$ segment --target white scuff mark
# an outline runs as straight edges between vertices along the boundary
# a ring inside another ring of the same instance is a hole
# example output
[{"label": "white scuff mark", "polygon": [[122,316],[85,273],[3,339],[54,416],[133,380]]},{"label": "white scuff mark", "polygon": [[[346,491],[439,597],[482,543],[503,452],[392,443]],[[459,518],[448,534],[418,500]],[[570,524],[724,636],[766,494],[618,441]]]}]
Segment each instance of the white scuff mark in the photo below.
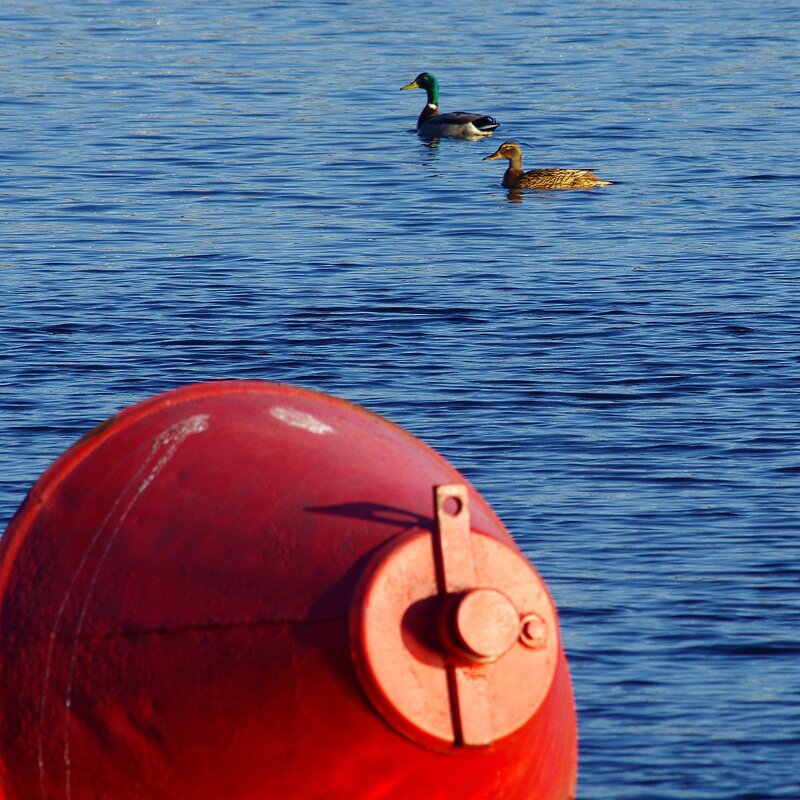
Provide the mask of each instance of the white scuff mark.
[{"label": "white scuff mark", "polygon": [[208,427],[209,415],[196,415],[171,426],[161,433],[154,441],[151,452],[151,459],[164,448],[166,449],[139,486],[137,492],[137,497],[144,491],[173,456],[181,443],[191,435],[204,432]]},{"label": "white scuff mark", "polygon": [[206,431],[209,426],[210,415],[199,413],[171,425],[155,437],[149,455],[134,473],[133,477],[117,496],[109,512],[89,543],[70,582],[55,619],[50,635],[50,643],[46,660],[39,715],[38,746],[38,764],[42,800],[47,800],[44,755],[44,723],[55,642],[65,609],[92,552],[106,535],[106,541],[88,584],[73,637],[73,646],[68,670],[66,696],[64,702],[65,712],[63,750],[65,773],[65,797],[71,799],[71,770],[69,714],[79,638],[99,574],[115,540],[135,503],[175,454],[180,446],[188,437]]},{"label": "white scuff mark", "polygon": [[291,407],[279,406],[275,406],[270,411],[271,415],[278,420],[290,426],[307,431],[307,432],[319,435],[334,433],[335,429],[331,426],[310,414]]},{"label": "white scuff mark", "polygon": [[189,436],[198,433],[202,433],[208,429],[209,418],[209,414],[199,414],[187,418],[176,423],[166,429],[155,439],[152,447],[153,451],[157,450],[166,445],[173,443],[179,444]]}]

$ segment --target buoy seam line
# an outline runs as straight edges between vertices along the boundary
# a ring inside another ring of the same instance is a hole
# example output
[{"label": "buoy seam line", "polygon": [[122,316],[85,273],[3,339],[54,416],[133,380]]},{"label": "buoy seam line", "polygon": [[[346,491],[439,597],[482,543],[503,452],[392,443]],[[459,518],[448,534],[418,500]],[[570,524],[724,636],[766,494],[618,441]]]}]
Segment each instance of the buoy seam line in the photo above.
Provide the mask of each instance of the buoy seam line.
[{"label": "buoy seam line", "polygon": [[200,623],[148,628],[133,630],[91,634],[82,634],[78,636],[57,636],[42,638],[0,637],[0,643],[13,647],[38,645],[46,642],[50,644],[88,642],[127,638],[136,638],[154,635],[162,635],[174,633],[212,631],[239,628],[252,628],[302,624],[325,624],[333,622],[347,622],[346,615],[338,616],[297,619],[293,618],[228,622],[222,623]]}]

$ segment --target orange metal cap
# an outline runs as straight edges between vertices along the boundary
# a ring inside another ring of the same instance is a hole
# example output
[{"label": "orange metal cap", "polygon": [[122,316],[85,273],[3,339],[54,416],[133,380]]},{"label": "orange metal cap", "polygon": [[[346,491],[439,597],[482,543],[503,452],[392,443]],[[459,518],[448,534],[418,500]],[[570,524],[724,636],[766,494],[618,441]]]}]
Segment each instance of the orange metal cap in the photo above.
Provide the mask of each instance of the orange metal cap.
[{"label": "orange metal cap", "polygon": [[556,613],[548,592],[538,574],[520,553],[495,538],[470,530],[467,488],[459,483],[435,487],[436,526],[433,533],[419,530],[391,540],[373,559],[360,583],[351,612],[351,641],[354,661],[363,686],[372,703],[392,726],[413,740],[435,749],[463,746],[485,746],[514,732],[532,717],[546,697],[555,674],[559,648]]}]

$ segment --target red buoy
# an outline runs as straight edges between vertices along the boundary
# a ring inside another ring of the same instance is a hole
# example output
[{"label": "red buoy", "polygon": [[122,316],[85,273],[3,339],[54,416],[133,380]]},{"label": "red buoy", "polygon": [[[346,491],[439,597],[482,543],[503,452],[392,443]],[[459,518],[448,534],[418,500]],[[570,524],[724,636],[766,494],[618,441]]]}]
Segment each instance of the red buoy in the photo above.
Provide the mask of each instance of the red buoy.
[{"label": "red buoy", "polygon": [[574,701],[554,605],[541,579],[480,495],[441,457],[408,433],[361,408],[322,394],[271,383],[229,381],[184,387],[133,406],[90,433],[57,460],[36,483],[0,542],[0,796],[5,800],[200,800],[468,798],[566,800],[574,796],[577,754]]}]

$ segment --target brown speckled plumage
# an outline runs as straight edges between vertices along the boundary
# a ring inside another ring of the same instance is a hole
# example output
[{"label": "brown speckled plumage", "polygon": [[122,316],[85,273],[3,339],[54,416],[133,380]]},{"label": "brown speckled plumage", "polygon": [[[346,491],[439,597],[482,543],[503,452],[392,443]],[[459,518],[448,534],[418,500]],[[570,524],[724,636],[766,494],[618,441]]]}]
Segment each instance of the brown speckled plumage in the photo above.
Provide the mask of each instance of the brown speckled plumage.
[{"label": "brown speckled plumage", "polygon": [[525,189],[537,189],[541,190],[558,189],[582,189],[609,185],[613,182],[598,178],[592,171],[584,169],[569,169],[551,168],[537,169],[526,172],[522,170],[522,152],[520,146],[515,142],[510,141],[502,143],[495,153],[485,157],[483,160],[492,160],[505,157],[510,163],[503,177],[502,185],[512,190]]}]

